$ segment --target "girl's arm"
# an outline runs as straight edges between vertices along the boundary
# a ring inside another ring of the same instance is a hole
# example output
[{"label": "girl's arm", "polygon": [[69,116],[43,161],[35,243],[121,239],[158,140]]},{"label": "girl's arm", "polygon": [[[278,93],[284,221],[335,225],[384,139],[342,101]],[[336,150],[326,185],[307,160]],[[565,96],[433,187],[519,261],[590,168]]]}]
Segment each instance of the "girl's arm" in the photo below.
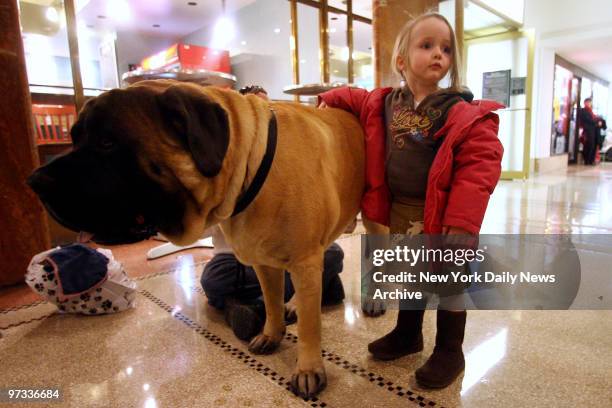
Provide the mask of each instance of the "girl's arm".
[{"label": "girl's arm", "polygon": [[351,113],[360,118],[363,108],[365,102],[370,93],[363,89],[357,88],[343,87],[328,91],[319,95],[318,96],[319,107],[330,107],[342,109]]},{"label": "girl's arm", "polygon": [[503,154],[503,147],[498,138],[499,117],[495,114],[491,113],[475,124],[466,138],[460,145],[455,148],[453,167],[453,178],[447,206],[443,220],[443,224],[450,233],[452,228],[463,230],[468,233],[475,234],[479,232],[486,210],[490,196],[493,192],[501,173],[501,161]]}]

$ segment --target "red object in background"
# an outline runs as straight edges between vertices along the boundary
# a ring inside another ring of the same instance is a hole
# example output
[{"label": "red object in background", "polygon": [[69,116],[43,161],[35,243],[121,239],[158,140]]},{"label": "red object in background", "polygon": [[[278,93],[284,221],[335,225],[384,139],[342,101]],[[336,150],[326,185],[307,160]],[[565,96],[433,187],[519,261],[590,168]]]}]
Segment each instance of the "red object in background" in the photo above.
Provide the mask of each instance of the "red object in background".
[{"label": "red object in background", "polygon": [[141,63],[142,70],[152,70],[166,68],[166,69],[173,68],[196,70],[202,69],[231,74],[231,69],[229,51],[214,49],[206,47],[187,44],[173,44],[172,46],[152,56],[145,58]]},{"label": "red object in background", "polygon": [[37,145],[50,144],[67,144],[71,143],[70,130],[76,119],[77,114],[75,106],[69,105],[49,105],[33,104],[32,109]]}]

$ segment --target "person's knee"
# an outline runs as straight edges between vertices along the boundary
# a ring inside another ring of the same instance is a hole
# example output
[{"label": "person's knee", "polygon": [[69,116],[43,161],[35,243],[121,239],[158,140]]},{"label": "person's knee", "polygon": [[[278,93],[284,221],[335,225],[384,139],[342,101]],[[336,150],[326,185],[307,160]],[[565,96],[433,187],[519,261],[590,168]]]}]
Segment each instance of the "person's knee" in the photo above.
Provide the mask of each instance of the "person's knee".
[{"label": "person's knee", "polygon": [[232,287],[236,279],[237,269],[237,260],[232,254],[219,254],[212,258],[205,266],[202,274],[200,280],[203,289],[210,303],[216,306],[216,298],[224,298],[227,294],[233,290]]}]

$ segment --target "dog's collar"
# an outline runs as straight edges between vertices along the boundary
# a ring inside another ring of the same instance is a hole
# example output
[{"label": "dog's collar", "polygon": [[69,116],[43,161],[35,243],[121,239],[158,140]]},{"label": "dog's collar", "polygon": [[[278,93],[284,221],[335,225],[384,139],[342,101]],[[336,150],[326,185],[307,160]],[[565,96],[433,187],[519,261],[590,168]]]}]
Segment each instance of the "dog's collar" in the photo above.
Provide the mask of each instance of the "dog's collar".
[{"label": "dog's collar", "polygon": [[232,217],[237,215],[247,208],[257,195],[264,183],[270,170],[275,153],[277,141],[277,124],[276,117],[272,109],[269,123],[267,147],[261,163],[251,183],[244,194],[239,199],[232,214]]}]

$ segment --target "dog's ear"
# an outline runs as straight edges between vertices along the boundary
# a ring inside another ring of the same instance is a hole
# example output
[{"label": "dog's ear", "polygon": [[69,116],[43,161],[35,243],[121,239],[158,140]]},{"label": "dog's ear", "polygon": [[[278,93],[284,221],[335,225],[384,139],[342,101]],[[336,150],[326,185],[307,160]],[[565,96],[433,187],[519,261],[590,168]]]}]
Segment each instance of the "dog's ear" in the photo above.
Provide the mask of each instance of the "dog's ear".
[{"label": "dog's ear", "polygon": [[180,86],[172,86],[159,95],[158,99],[164,118],[184,145],[190,152],[197,168],[205,177],[214,177],[220,172],[229,142],[229,123],[227,114],[223,108],[205,95]]}]

